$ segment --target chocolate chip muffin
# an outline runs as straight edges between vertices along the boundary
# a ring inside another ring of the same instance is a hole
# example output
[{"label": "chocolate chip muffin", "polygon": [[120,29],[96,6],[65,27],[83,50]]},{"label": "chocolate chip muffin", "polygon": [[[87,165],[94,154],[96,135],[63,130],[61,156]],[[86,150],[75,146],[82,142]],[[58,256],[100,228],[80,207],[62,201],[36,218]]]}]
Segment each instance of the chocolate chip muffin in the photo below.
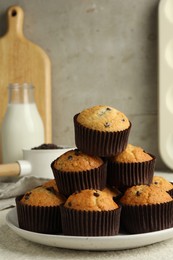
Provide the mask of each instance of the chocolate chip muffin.
[{"label": "chocolate chip muffin", "polygon": [[43,207],[50,206],[56,206],[61,204],[65,202],[65,201],[64,197],[57,192],[52,186],[51,190],[50,187],[49,187],[39,186],[41,187],[37,187],[30,191],[26,192],[20,201],[22,203],[26,205],[37,206]]},{"label": "chocolate chip muffin", "polygon": [[66,152],[52,162],[51,166],[57,185],[59,191],[66,196],[70,195],[76,191],[79,191],[85,189],[101,189],[105,188],[106,184],[107,174],[107,164],[100,157],[96,156],[91,156],[86,154],[76,149]]},{"label": "chocolate chip muffin", "polygon": [[159,176],[153,176],[153,179],[152,184],[153,184],[166,191],[172,196],[173,196],[173,184],[164,178],[165,177]]},{"label": "chocolate chip muffin", "polygon": [[107,236],[114,235],[118,234],[121,208],[113,200],[111,196],[99,190],[87,189],[86,190],[82,190],[71,195],[67,200],[65,204],[60,207],[61,210],[63,234],[67,235],[82,236]]},{"label": "chocolate chip muffin", "polygon": [[39,186],[27,192],[23,195],[16,197],[16,202],[17,211],[19,226],[20,228],[34,232],[50,234],[56,234],[60,233],[62,229],[61,224],[60,205],[65,203],[66,199],[55,190],[55,189],[47,187]]},{"label": "chocolate chip muffin", "polygon": [[103,105],[99,105],[84,110],[74,116],[75,138],[76,146],[82,151],[88,154],[102,156],[100,157],[112,156],[118,154],[124,150],[126,146],[131,126],[131,124],[127,117],[123,113],[112,107]]},{"label": "chocolate chip muffin", "polygon": [[131,186],[145,184],[151,184],[153,179],[155,164],[155,156],[151,154],[146,152],[143,148],[129,144],[128,144],[126,148],[123,152],[116,156],[110,157],[108,160],[108,179],[107,181],[109,185],[112,185],[118,188],[122,191]]},{"label": "chocolate chip muffin", "polygon": [[99,105],[84,110],[78,115],[77,120],[79,123],[88,128],[95,130],[106,132],[112,132],[125,130],[130,127],[130,123],[127,117],[123,113],[112,107],[108,106],[105,106]]},{"label": "chocolate chip muffin", "polygon": [[121,163],[136,163],[150,161],[154,158],[150,155],[150,154],[144,151],[144,149],[138,146],[135,146],[131,144],[128,144],[126,148],[123,152],[116,156],[112,158],[113,161]]},{"label": "chocolate chip muffin", "polygon": [[150,205],[163,203],[167,202],[172,201],[172,199],[168,193],[152,184],[150,185],[139,185],[128,188],[123,196],[120,201],[124,204],[127,205]]},{"label": "chocolate chip muffin", "polygon": [[121,223],[125,230],[131,233],[142,233],[155,231],[164,229],[172,227],[173,223],[172,215],[173,213],[173,200],[169,194],[165,191],[152,184],[150,185],[138,185],[127,189],[125,193],[120,200],[122,206]]}]

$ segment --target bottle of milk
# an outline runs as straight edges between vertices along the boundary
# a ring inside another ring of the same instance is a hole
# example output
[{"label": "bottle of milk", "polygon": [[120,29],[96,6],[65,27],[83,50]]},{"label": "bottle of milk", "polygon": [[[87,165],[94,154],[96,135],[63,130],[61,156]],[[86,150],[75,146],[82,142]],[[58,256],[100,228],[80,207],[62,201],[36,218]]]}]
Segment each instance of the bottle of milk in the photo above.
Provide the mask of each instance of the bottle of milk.
[{"label": "bottle of milk", "polygon": [[44,128],[43,123],[34,100],[34,87],[30,84],[26,83],[22,84],[14,83],[16,84],[10,84],[8,88],[9,90],[9,99],[7,109],[2,125],[1,133],[2,139],[2,159],[3,163],[10,163],[19,160],[23,159],[23,154],[22,149],[30,149],[43,143],[44,143]]}]

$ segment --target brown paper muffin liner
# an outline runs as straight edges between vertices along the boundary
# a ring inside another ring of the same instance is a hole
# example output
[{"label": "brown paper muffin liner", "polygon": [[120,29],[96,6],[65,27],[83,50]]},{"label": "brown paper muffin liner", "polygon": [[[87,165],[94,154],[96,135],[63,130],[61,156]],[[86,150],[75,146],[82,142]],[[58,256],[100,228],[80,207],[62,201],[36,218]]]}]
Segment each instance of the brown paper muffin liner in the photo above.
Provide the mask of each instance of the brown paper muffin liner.
[{"label": "brown paper muffin liner", "polygon": [[23,195],[16,197],[16,204],[17,212],[19,227],[22,229],[30,231],[39,233],[52,234],[60,234],[62,231],[61,221],[60,208],[59,206],[52,206],[48,207],[48,206],[44,207],[36,206],[32,206],[21,203],[20,201],[23,196]]},{"label": "brown paper muffin liner", "polygon": [[87,154],[104,157],[112,156],[116,155],[120,153],[126,148],[131,127],[131,122],[128,129],[122,131],[112,132],[106,132],[94,130],[87,128],[83,126],[79,123],[77,122],[77,118],[78,114],[77,113],[74,117],[75,142],[78,149]]},{"label": "brown paper muffin liner", "polygon": [[132,186],[144,184],[147,185],[151,184],[153,179],[155,164],[155,156],[150,154],[152,158],[152,160],[144,162],[138,163],[124,163],[112,162],[108,160],[107,181],[108,185],[111,185],[116,187],[123,191],[127,188]]},{"label": "brown paper muffin liner", "polygon": [[104,162],[100,167],[93,169],[85,171],[75,172],[67,172],[58,170],[54,168],[54,164],[55,160],[51,163],[51,166],[53,173],[58,189],[60,193],[66,196],[68,196],[77,191],[83,190],[86,189],[96,189],[100,190],[104,189],[106,185],[107,175],[107,162]]},{"label": "brown paper muffin liner", "polygon": [[117,209],[109,211],[81,211],[67,208],[63,206],[60,206],[61,213],[62,219],[62,225],[63,233],[64,235],[79,236],[110,236],[117,235],[119,231],[121,207]]},{"label": "brown paper muffin liner", "polygon": [[133,206],[127,205],[122,205],[121,220],[121,228],[125,230],[130,233],[136,234],[139,233],[143,233],[157,231],[165,229],[170,228],[173,226],[173,201],[168,202],[164,203],[149,205],[141,205],[137,206],[137,205]]}]

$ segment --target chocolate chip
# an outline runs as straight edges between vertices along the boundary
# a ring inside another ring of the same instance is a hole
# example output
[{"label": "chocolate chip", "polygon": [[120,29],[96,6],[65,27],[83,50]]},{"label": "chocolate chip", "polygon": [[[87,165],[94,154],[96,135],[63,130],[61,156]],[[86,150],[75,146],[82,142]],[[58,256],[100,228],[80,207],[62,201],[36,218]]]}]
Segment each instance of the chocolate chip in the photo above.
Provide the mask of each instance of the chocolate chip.
[{"label": "chocolate chip", "polygon": [[70,154],[68,157],[68,160],[72,160],[73,158]]},{"label": "chocolate chip", "polygon": [[103,125],[107,128],[110,127],[110,123],[108,122],[107,122]]},{"label": "chocolate chip", "polygon": [[51,186],[52,187],[46,187],[46,191],[47,190],[52,193],[55,194],[56,194],[56,193],[55,189]]},{"label": "chocolate chip", "polygon": [[156,182],[155,180],[154,184],[158,184],[157,180]]},{"label": "chocolate chip", "polygon": [[58,149],[60,148],[56,145],[51,143],[45,144],[46,143],[42,144],[39,146],[31,148],[31,150],[35,150],[46,149]]},{"label": "chocolate chip", "polygon": [[106,109],[107,111],[111,111],[111,108],[107,107]]},{"label": "chocolate chip", "polygon": [[97,197],[101,196],[100,195],[99,193],[95,192],[92,194]]},{"label": "chocolate chip", "polygon": [[68,202],[68,206],[71,207],[72,205],[72,203],[70,202]]},{"label": "chocolate chip", "polygon": [[139,191],[137,191],[136,194],[136,196],[140,196],[141,192]]},{"label": "chocolate chip", "polygon": [[79,149],[75,149],[75,154],[76,156],[80,155],[80,150]]},{"label": "chocolate chip", "polygon": [[26,201],[27,200],[28,200],[30,196],[30,195],[33,193],[29,192],[27,193],[26,193],[24,197]]},{"label": "chocolate chip", "polygon": [[124,122],[125,120],[123,117],[122,121]]}]

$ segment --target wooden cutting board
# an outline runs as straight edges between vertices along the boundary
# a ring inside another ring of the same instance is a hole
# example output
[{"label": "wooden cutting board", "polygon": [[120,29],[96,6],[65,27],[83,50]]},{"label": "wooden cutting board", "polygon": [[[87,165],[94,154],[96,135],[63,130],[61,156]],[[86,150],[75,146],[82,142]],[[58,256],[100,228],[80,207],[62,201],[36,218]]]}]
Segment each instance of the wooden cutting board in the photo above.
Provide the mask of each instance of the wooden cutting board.
[{"label": "wooden cutting board", "polygon": [[24,13],[21,7],[17,6],[12,6],[7,10],[7,14],[8,28],[6,34],[0,38],[0,127],[2,122],[6,109],[8,101],[8,88],[9,83],[23,83],[25,82],[34,84],[35,90],[35,100],[44,124],[45,130],[45,142],[48,143],[52,141],[52,133],[51,110],[51,64],[49,58],[45,52],[38,46],[27,39],[25,37],[23,33],[23,25]]}]

